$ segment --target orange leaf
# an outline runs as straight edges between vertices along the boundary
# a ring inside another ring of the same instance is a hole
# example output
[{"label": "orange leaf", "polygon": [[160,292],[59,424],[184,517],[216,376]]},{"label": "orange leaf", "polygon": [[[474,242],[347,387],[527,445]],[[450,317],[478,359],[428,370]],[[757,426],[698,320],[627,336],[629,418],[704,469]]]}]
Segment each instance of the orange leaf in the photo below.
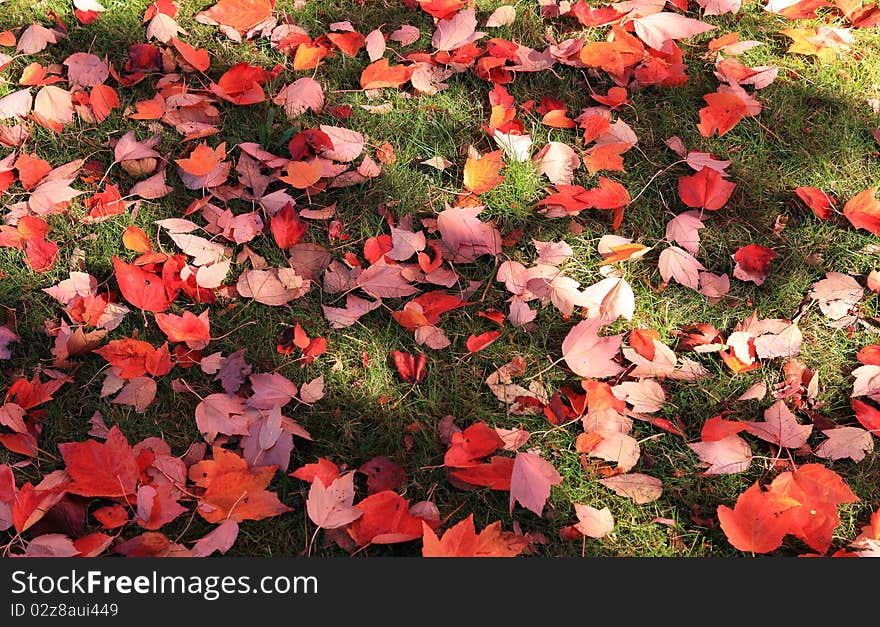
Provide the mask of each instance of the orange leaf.
[{"label": "orange leaf", "polygon": [[800,506],[800,502],[777,492],[764,492],[756,482],[738,497],[733,510],[723,505],[718,507],[717,514],[723,532],[734,547],[742,551],[758,553],[769,553],[780,546],[790,526],[791,511]]},{"label": "orange leaf", "polygon": [[321,178],[323,170],[321,162],[317,159],[313,159],[309,161],[290,161],[287,166],[287,174],[278,178],[297,189],[306,189],[318,182]]},{"label": "orange leaf", "polygon": [[188,477],[199,486],[206,490],[196,511],[208,522],[215,523],[228,518],[240,522],[244,520],[259,520],[291,511],[291,508],[280,502],[276,494],[265,489],[271,481],[277,469],[276,465],[266,466],[248,467],[247,462],[235,453],[216,446],[213,450],[213,459],[199,462],[189,467]]},{"label": "orange leaf", "polygon": [[464,185],[467,190],[478,195],[490,191],[505,179],[500,174],[502,150],[497,150],[483,154],[477,158],[469,156],[464,167]]},{"label": "orange leaf", "polygon": [[207,70],[210,66],[210,57],[208,52],[203,49],[197,49],[188,43],[180,40],[176,37],[172,37],[171,42],[186,62],[197,70],[203,72]]},{"label": "orange leaf", "polygon": [[25,189],[29,191],[52,170],[51,164],[35,155],[31,155],[24,153],[15,160],[15,168],[18,172],[19,179]]},{"label": "orange leaf", "polygon": [[352,57],[356,56],[365,43],[365,37],[359,33],[351,30],[346,32],[332,32],[327,34],[327,38],[338,48],[344,53]]},{"label": "orange leaf", "polygon": [[544,114],[541,121],[545,125],[555,128],[575,128],[576,124],[572,119],[567,116],[565,109],[553,109]]},{"label": "orange leaf", "polygon": [[735,94],[714,92],[703,96],[704,101],[709,105],[699,110],[700,121],[696,126],[703,137],[711,137],[716,131],[719,137],[731,130],[740,120],[748,115],[748,109],[745,102]]},{"label": "orange leaf", "polygon": [[244,33],[271,17],[275,4],[275,0],[220,0],[217,4],[196,14],[196,20],[200,22],[200,18],[206,18],[221,25],[235,29],[240,33]]},{"label": "orange leaf", "polygon": [[362,89],[394,88],[399,87],[405,83],[411,78],[414,68],[407,67],[402,65],[390,66],[387,59],[382,58],[367,66],[363,71],[360,78],[360,84]]},{"label": "orange leaf", "polygon": [[217,149],[213,149],[204,142],[202,142],[190,153],[189,157],[182,159],[176,159],[175,161],[182,170],[194,176],[205,176],[215,169],[225,158],[225,142],[220,144]]},{"label": "orange leaf", "polygon": [[444,532],[442,538],[438,538],[430,526],[423,522],[423,542],[422,557],[513,557],[520,554],[529,542],[522,536],[500,530],[500,521],[488,525],[480,534],[476,534],[472,514]]},{"label": "orange leaf", "polygon": [[152,99],[135,102],[136,113],[129,114],[127,117],[131,119],[148,120],[159,119],[164,115],[165,109],[165,100],[159,93]]},{"label": "orange leaf", "polygon": [[152,252],[151,244],[145,231],[139,227],[132,225],[125,229],[122,236],[123,245],[129,250],[136,252],[143,253]]},{"label": "orange leaf", "polygon": [[316,45],[308,43],[304,43],[297,46],[293,64],[293,69],[298,71],[300,70],[313,69],[317,67],[322,59],[328,55],[330,51],[326,46]]},{"label": "orange leaf", "polygon": [[210,333],[209,312],[206,310],[197,316],[189,311],[184,311],[181,317],[174,314],[156,313],[156,322],[159,327],[166,335],[170,342],[185,342],[189,348],[198,350],[205,347],[211,339]]},{"label": "orange leaf", "polygon": [[843,209],[843,213],[853,226],[870,231],[876,235],[880,235],[880,203],[875,197],[877,187],[873,187],[858,194],[849,200],[845,205]]}]

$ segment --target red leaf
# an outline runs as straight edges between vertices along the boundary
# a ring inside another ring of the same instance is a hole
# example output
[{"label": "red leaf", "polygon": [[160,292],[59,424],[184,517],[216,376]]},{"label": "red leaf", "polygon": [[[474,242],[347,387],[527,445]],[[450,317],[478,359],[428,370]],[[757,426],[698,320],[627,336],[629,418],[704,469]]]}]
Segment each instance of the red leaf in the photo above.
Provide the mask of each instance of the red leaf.
[{"label": "red leaf", "polygon": [[414,355],[395,350],[390,353],[398,373],[403,380],[415,384],[419,383],[425,379],[427,375],[426,364],[427,366],[427,359],[424,353],[418,353]]},{"label": "red leaf", "polygon": [[103,122],[109,115],[112,110],[119,108],[120,102],[118,93],[110,86],[103,84],[93,86],[89,94],[89,103],[96,120],[99,123]]},{"label": "red leaf", "polygon": [[284,250],[289,249],[301,241],[308,229],[308,223],[301,220],[297,211],[293,207],[289,201],[270,219],[270,225],[274,240],[279,247]]},{"label": "red leaf", "polygon": [[858,421],[867,430],[880,437],[880,411],[868,404],[858,399],[852,398],[851,405]]},{"label": "red leaf", "polygon": [[68,488],[68,492],[82,496],[103,497],[125,497],[135,494],[140,478],[140,470],[133,450],[118,427],[113,425],[104,444],[91,439],[80,443],[60,443],[58,447],[72,481]]},{"label": "red leaf", "polygon": [[678,191],[682,202],[689,207],[700,208],[711,211],[718,210],[726,204],[736,184],[725,180],[716,169],[705,167],[693,175],[689,176],[683,176],[678,179]]},{"label": "red leaf", "polygon": [[34,238],[28,240],[25,247],[27,261],[29,265],[35,272],[42,273],[49,272],[54,268],[58,258],[58,247],[55,242]]},{"label": "red leaf", "polygon": [[479,465],[479,460],[504,447],[504,442],[495,430],[484,422],[479,422],[451,435],[450,446],[444,457],[444,465],[448,467],[467,467]]},{"label": "red leaf", "polygon": [[161,277],[129,264],[114,256],[112,260],[118,284],[123,297],[131,304],[140,309],[155,312],[161,312],[166,310],[170,307],[171,303],[165,284]]},{"label": "red leaf", "polygon": [[745,281],[752,281],[758,285],[762,285],[769,271],[770,262],[778,256],[772,249],[758,245],[752,244],[739,248],[732,257],[736,263],[732,276]]},{"label": "red leaf", "polygon": [[269,73],[263,68],[256,66],[252,66],[246,62],[240,62],[232,67],[223,74],[217,83],[212,83],[208,86],[212,92],[219,97],[238,105],[250,105],[263,102],[266,97],[261,85],[269,79]]},{"label": "red leaf", "polygon": [[481,486],[500,491],[509,491],[511,487],[511,478],[514,464],[514,460],[509,457],[493,456],[489,462],[463,468],[451,468],[447,471],[450,479],[453,483],[457,481],[465,487]]},{"label": "red leaf", "polygon": [[769,553],[780,546],[790,526],[791,512],[800,506],[800,502],[777,492],[764,492],[756,482],[738,497],[733,509],[720,505],[717,511],[718,518],[723,531],[732,545],[742,551],[758,553]]},{"label": "red leaf", "polygon": [[363,516],[354,521],[347,530],[352,539],[360,546],[371,544],[385,544],[403,542],[422,537],[422,519],[412,515],[409,510],[409,501],[392,491],[382,491],[367,497],[354,506],[363,511]]},{"label": "red leaf", "polygon": [[489,331],[477,336],[473,335],[470,335],[466,343],[469,353],[474,353],[479,351],[491,344],[501,335],[501,331]]},{"label": "red leaf", "polygon": [[339,468],[332,462],[324,458],[318,458],[317,462],[306,464],[288,475],[310,483],[314,482],[316,478],[319,478],[325,486],[330,485],[339,475]]},{"label": "red leaf", "polygon": [[820,189],[813,187],[799,187],[794,190],[799,198],[805,202],[810,209],[812,209],[816,216],[823,220],[827,220],[831,217],[835,203],[829,195]]},{"label": "red leaf", "polygon": [[367,474],[367,490],[368,496],[386,490],[395,491],[402,487],[406,479],[406,474],[402,466],[384,456],[377,456],[361,465],[358,469],[361,473]]}]

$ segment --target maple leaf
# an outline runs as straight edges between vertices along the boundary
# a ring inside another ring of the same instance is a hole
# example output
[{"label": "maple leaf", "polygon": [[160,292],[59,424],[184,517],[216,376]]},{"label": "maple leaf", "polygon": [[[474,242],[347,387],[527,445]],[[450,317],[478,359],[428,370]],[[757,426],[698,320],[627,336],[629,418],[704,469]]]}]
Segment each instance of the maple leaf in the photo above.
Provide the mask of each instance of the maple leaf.
[{"label": "maple leaf", "polygon": [[489,331],[482,334],[469,336],[466,343],[467,347],[469,353],[474,353],[479,351],[491,344],[500,337],[501,333],[500,331]]},{"label": "maple leaf", "polygon": [[713,25],[675,13],[667,12],[659,12],[632,19],[637,36],[652,48],[664,52],[670,52],[672,47],[668,44],[673,40],[690,37],[717,28]]},{"label": "maple leaf", "polygon": [[697,126],[701,136],[710,137],[717,132],[719,137],[731,130],[740,120],[749,115],[748,107],[740,97],[732,93],[714,92],[703,96],[704,101],[709,105],[699,110],[700,121]]},{"label": "maple leaf", "polygon": [[113,425],[104,444],[93,440],[77,443],[62,443],[57,446],[66,465],[66,471],[72,480],[66,491],[82,496],[115,497],[124,497],[135,494],[140,480],[140,470],[133,450],[118,427]]},{"label": "maple leaf", "polygon": [[394,365],[400,377],[405,381],[415,384],[419,383],[427,377],[427,358],[423,353],[411,354],[395,350],[390,353]]},{"label": "maple leaf", "polygon": [[246,62],[241,62],[234,65],[221,76],[217,83],[210,83],[209,88],[215,95],[236,105],[250,105],[260,103],[265,100],[265,93],[261,85],[269,80],[269,73],[264,69],[258,66],[252,66]]},{"label": "maple leaf", "polygon": [[131,304],[137,308],[158,313],[167,310],[171,304],[171,298],[161,277],[125,262],[113,255],[112,260],[114,269],[122,296]]},{"label": "maple leaf", "polygon": [[502,164],[501,159],[502,151],[498,150],[475,156],[469,155],[464,167],[464,185],[467,190],[478,195],[485,193],[493,189],[505,179],[498,174]]},{"label": "maple leaf", "polygon": [[769,553],[780,546],[791,525],[791,512],[802,505],[800,501],[775,491],[763,491],[757,482],[737,498],[733,509],[723,505],[718,506],[717,513],[721,528],[732,545],[739,550],[756,553]]},{"label": "maple leaf", "polygon": [[503,441],[496,431],[483,421],[472,425],[463,430],[452,434],[449,448],[444,457],[444,465],[448,467],[467,467],[479,464],[481,459],[493,453],[503,447]]},{"label": "maple leaf", "polygon": [[763,422],[743,421],[746,430],[759,438],[785,448],[797,449],[805,445],[814,425],[802,425],[798,423],[794,414],[788,409],[783,400],[779,399],[770,407],[764,413],[765,420]]},{"label": "maple leaf", "polygon": [[712,168],[704,167],[692,176],[683,176],[678,179],[678,191],[681,199],[688,207],[701,208],[711,212],[724,207],[737,184],[725,180],[719,172]]},{"label": "maple leaf", "polygon": [[880,412],[872,406],[854,397],[851,401],[851,406],[859,423],[870,432],[880,437]]},{"label": "maple leaf", "polygon": [[360,84],[362,89],[367,90],[386,88],[394,88],[399,87],[410,80],[415,70],[413,66],[404,66],[402,65],[390,66],[387,59],[383,58],[368,65],[362,72],[360,78]]},{"label": "maple leaf", "polygon": [[354,485],[354,472],[349,472],[333,480],[330,484],[325,486],[320,478],[313,480],[306,503],[306,507],[309,518],[320,528],[327,529],[334,529],[346,526],[363,515],[363,510],[352,506],[355,494]]},{"label": "maple leaf", "polygon": [[815,454],[819,457],[834,460],[848,458],[856,462],[863,460],[867,454],[873,451],[873,440],[870,432],[858,427],[845,426],[832,429],[822,430],[822,434],[829,438],[816,447]]},{"label": "maple leaf", "polygon": [[599,483],[615,492],[616,494],[630,498],[637,504],[644,504],[658,499],[662,494],[662,480],[642,473],[626,473],[598,479]]},{"label": "maple leaf", "polygon": [[736,263],[733,273],[733,277],[746,281],[751,281],[758,285],[763,284],[769,271],[770,262],[777,257],[777,253],[771,249],[760,245],[751,244],[740,248],[736,251],[732,257]]},{"label": "maple leaf", "polygon": [[573,503],[578,521],[575,525],[576,529],[585,536],[593,538],[602,538],[609,534],[614,528],[615,522],[610,510],[606,507],[601,510],[579,503]]},{"label": "maple leaf", "polygon": [[795,191],[799,198],[814,212],[816,216],[823,220],[829,219],[833,212],[835,204],[834,200],[826,192],[814,187],[805,186],[796,188]]},{"label": "maple leaf", "polygon": [[854,196],[844,205],[843,214],[853,226],[869,231],[876,235],[880,234],[880,202],[875,197],[877,187],[872,187]]},{"label": "maple leaf", "polygon": [[752,453],[749,444],[739,436],[732,434],[719,439],[706,440],[704,435],[704,441],[690,443],[688,446],[699,456],[700,460],[709,466],[703,473],[707,475],[728,474],[743,472],[751,465]]},{"label": "maple leaf", "polygon": [[213,459],[198,462],[189,467],[188,476],[196,485],[205,489],[197,508],[198,513],[208,522],[215,523],[228,518],[240,522],[244,520],[258,520],[292,511],[292,509],[280,502],[276,494],[266,490],[276,471],[277,466],[262,466],[249,468],[246,461],[233,452],[214,446]]},{"label": "maple leaf", "polygon": [[598,336],[598,330],[603,326],[603,322],[597,319],[586,319],[573,327],[566,336],[562,345],[562,353],[567,365],[577,375],[588,378],[604,378],[614,376],[620,373],[623,369],[613,359],[620,349],[623,335],[605,336]]},{"label": "maple leaf", "polygon": [[819,464],[806,464],[798,467],[796,471],[783,473],[777,476],[770,485],[770,490],[800,503],[800,507],[793,510],[790,515],[788,531],[805,541],[811,548],[824,553],[831,546],[833,532],[839,523],[838,504],[858,502],[858,498],[835,472]]},{"label": "maple leaf", "polygon": [[176,50],[187,63],[197,70],[203,72],[209,69],[210,65],[210,55],[205,49],[197,49],[188,43],[180,40],[175,35],[169,39]]},{"label": "maple leaf", "polygon": [[500,521],[490,524],[477,534],[475,529],[472,513],[444,532],[442,538],[438,538],[433,529],[426,523],[422,522],[423,534],[422,557],[516,557],[527,547],[527,541],[521,536],[500,530]]},{"label": "maple leaf", "polygon": [[308,224],[300,219],[298,212],[294,209],[291,203],[287,203],[274,215],[270,218],[270,226],[274,240],[281,249],[288,249],[300,242],[305,235],[308,229]]},{"label": "maple leaf", "polygon": [[384,456],[377,456],[367,461],[358,468],[358,471],[367,476],[367,491],[368,495],[387,490],[395,491],[401,488],[405,482],[406,478],[406,474],[402,466]]},{"label": "maple leaf", "polygon": [[519,452],[515,458],[511,478],[509,509],[511,514],[516,501],[539,516],[541,517],[546,500],[550,495],[551,486],[558,484],[562,481],[562,477],[551,464],[538,455],[526,452]]},{"label": "maple leaf", "polygon": [[699,271],[707,269],[699,261],[688,252],[676,246],[669,246],[660,253],[658,261],[658,267],[664,283],[668,283],[672,279],[683,285],[697,291],[699,282]]},{"label": "maple leaf", "polygon": [[275,0],[220,0],[218,3],[203,11],[198,12],[195,16],[196,21],[209,24],[217,24],[231,28],[241,33],[245,33],[271,17],[275,4]]},{"label": "maple leaf", "polygon": [[222,554],[226,553],[233,545],[238,536],[239,530],[238,522],[232,519],[226,519],[211,531],[195,542],[191,550],[192,557],[207,557],[218,551]]},{"label": "maple leaf", "polygon": [[345,529],[359,547],[371,544],[386,544],[410,541],[421,537],[423,519],[413,515],[410,511],[408,500],[391,491],[384,491],[368,496],[353,506],[364,513]]}]

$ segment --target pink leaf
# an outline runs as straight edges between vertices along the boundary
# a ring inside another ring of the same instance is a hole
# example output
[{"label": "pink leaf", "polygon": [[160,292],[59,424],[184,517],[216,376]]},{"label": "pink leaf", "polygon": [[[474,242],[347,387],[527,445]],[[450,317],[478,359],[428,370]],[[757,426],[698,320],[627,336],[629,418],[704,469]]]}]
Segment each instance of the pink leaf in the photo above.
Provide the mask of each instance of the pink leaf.
[{"label": "pink leaf", "polygon": [[590,506],[577,503],[573,503],[578,520],[578,522],[573,526],[585,536],[593,538],[603,538],[614,529],[615,522],[611,513],[607,507],[599,510]]},{"label": "pink leaf", "polygon": [[662,481],[654,477],[640,473],[628,473],[599,479],[599,483],[615,492],[616,494],[630,498],[637,504],[643,504],[654,501],[662,495]]},{"label": "pink leaf", "polygon": [[90,53],[79,52],[71,54],[64,62],[68,69],[68,79],[71,84],[83,87],[92,87],[96,85],[103,84],[107,79],[109,75],[109,67],[107,63],[99,57]]},{"label": "pink leaf", "polygon": [[210,445],[219,434],[230,435],[248,435],[248,419],[245,415],[245,407],[241,398],[227,394],[216,393],[207,396],[196,406],[195,413],[196,424],[201,434]]},{"label": "pink leaf", "polygon": [[454,208],[448,207],[438,214],[437,225],[444,247],[444,257],[456,263],[474,261],[481,255],[496,255],[500,253],[501,247],[501,233],[490,223],[485,223],[479,220],[478,216],[485,207]]},{"label": "pink leaf", "polygon": [[365,40],[366,50],[370,61],[374,62],[383,57],[386,49],[386,44],[385,37],[380,29],[375,29],[366,36]]},{"label": "pink leaf", "polygon": [[632,20],[637,36],[650,47],[662,52],[671,52],[671,46],[668,41],[685,38],[717,28],[716,27],[696,19],[688,18],[676,13],[666,12],[658,12]]},{"label": "pink leaf", "polygon": [[303,77],[298,79],[291,84],[283,87],[273,99],[274,104],[283,106],[288,117],[294,118],[309,110],[316,114],[321,114],[324,104],[324,93],[319,83],[310,77]]},{"label": "pink leaf", "polygon": [[709,465],[704,474],[708,475],[731,474],[745,471],[750,466],[752,457],[751,449],[748,443],[737,435],[733,434],[719,440],[711,441],[702,441],[691,443],[687,445],[700,457],[701,461]]},{"label": "pink leaf", "polygon": [[538,174],[543,174],[555,185],[568,185],[572,183],[574,172],[579,166],[581,161],[577,154],[571,147],[564,143],[555,141],[551,141],[532,158],[538,163]]},{"label": "pink leaf", "polygon": [[207,557],[217,551],[224,555],[233,545],[237,537],[239,530],[238,522],[231,518],[227,518],[220,523],[217,527],[197,541],[193,546],[191,553],[191,557]]},{"label": "pink leaf", "polygon": [[805,445],[814,425],[801,425],[793,413],[788,409],[783,400],[779,399],[763,413],[765,420],[761,422],[751,421],[742,421],[748,432],[766,441],[785,448],[797,449]]},{"label": "pink leaf", "polygon": [[662,279],[666,283],[673,279],[679,283],[694,290],[698,290],[699,278],[699,270],[707,270],[699,261],[686,251],[676,246],[670,246],[661,251],[658,261],[658,265]]},{"label": "pink leaf", "polygon": [[598,330],[603,326],[601,321],[594,319],[586,319],[574,326],[565,337],[562,346],[562,353],[566,363],[571,370],[579,376],[587,378],[602,378],[614,376],[620,373],[623,369],[612,359],[617,355],[621,345],[623,335],[618,335],[602,337],[598,335]]},{"label": "pink leaf", "polygon": [[21,90],[10,93],[0,99],[0,120],[10,119],[16,117],[25,118],[31,110],[33,102],[29,87]]},{"label": "pink leaf", "polygon": [[354,472],[349,472],[335,479],[329,486],[325,486],[320,478],[316,477],[312,482],[306,505],[308,516],[318,527],[325,529],[334,529],[345,526],[363,516],[363,511],[353,505],[355,493],[354,488]]},{"label": "pink leaf", "polygon": [[519,502],[522,506],[540,516],[551,491],[551,487],[561,482],[562,478],[555,468],[548,462],[536,454],[524,452],[519,452],[515,458],[511,478],[509,510],[512,514],[515,503]]},{"label": "pink leaf", "polygon": [[450,51],[477,40],[487,34],[483,32],[476,32],[477,21],[474,9],[467,9],[456,14],[448,20],[440,20],[432,39],[432,44],[438,51]]},{"label": "pink leaf", "polygon": [[120,392],[111,402],[118,404],[128,405],[134,407],[137,413],[143,413],[156,397],[157,389],[157,383],[151,378],[142,376],[130,379],[125,385]]},{"label": "pink leaf", "polygon": [[817,456],[826,459],[835,460],[849,458],[856,462],[863,460],[867,454],[873,451],[874,444],[871,432],[859,427],[844,427],[830,429],[821,431],[828,439],[822,442],[814,451]]}]

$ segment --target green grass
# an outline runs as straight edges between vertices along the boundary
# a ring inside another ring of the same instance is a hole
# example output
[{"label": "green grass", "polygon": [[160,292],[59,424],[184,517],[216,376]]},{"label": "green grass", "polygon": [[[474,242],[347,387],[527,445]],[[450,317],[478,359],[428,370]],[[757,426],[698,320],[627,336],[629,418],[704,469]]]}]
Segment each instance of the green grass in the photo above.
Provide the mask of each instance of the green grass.
[{"label": "green grass", "polygon": [[[440,324],[453,344],[447,350],[428,351],[428,378],[416,386],[401,381],[388,361],[389,352],[426,350],[388,314],[406,301],[393,298],[349,328],[331,330],[319,305],[342,306],[345,297],[314,288],[305,298],[272,308],[243,299],[210,306],[212,341],[204,353],[245,351],[254,372],[280,372],[299,385],[324,374],[327,394],[311,408],[294,403],[284,410],[313,434],[312,443],[296,437],[290,471],[321,456],[353,469],[379,454],[390,457],[406,469],[405,498],[436,503],[446,528],[473,512],[477,529],[500,519],[504,528],[544,534],[536,554],[552,556],[741,556],[725,539],[714,513],[756,481],[767,483],[776,473],[769,445],[747,435],[755,457],[748,472],[706,477],[687,442],[697,440],[704,420],[727,410],[735,418],[758,420],[770,401],[736,403],[735,399],[757,380],[772,385],[783,380],[782,359],[768,360],[760,370],[733,375],[717,356],[687,354],[709,370],[709,378],[692,382],[666,381],[667,403],[657,416],[682,421],[688,440],[635,420],[633,435],[643,446],[636,470],[663,479],[663,496],[639,506],[601,486],[575,449],[578,424],[555,429],[542,415],[515,415],[487,389],[485,378],[517,355],[527,362],[521,382],[539,381],[550,395],[564,385],[578,388],[578,378],[553,363],[560,358],[561,341],[581,313],[566,321],[553,306],[540,309],[533,324],[519,330],[506,326],[498,340],[477,354],[467,355],[466,338],[498,327],[477,312],[506,309],[507,291],[495,278],[496,263],[486,257],[456,267],[462,287],[477,282],[472,305],[443,314]],[[783,28],[820,25],[822,20],[791,21],[762,12],[755,2],[736,15],[705,18],[719,29],[682,42],[689,81],[681,87],[630,91],[631,105],[614,114],[637,133],[639,144],[624,156],[625,171],[591,175],[581,166],[573,183],[593,188],[602,174],[622,183],[634,199],[617,234],[655,248],[643,258],[620,264],[636,296],[635,317],[611,327],[617,334],[639,327],[655,329],[674,348],[678,329],[696,322],[712,324],[725,335],[753,312],[764,318],[792,318],[813,283],[832,270],[862,277],[877,266],[876,256],[861,251],[877,237],[854,229],[841,216],[822,223],[793,194],[794,187],[810,185],[826,189],[842,202],[880,180],[879,148],[870,133],[880,122],[869,101],[880,97],[880,35],[873,29],[858,30],[852,52],[828,64],[788,53]],[[187,32],[185,40],[211,53],[210,79],[237,62],[284,69],[265,89],[269,96],[300,76],[314,76],[325,90],[327,107],[349,105],[353,115],[345,120],[308,113],[291,120],[271,100],[239,108],[220,101],[221,132],[205,139],[213,147],[224,141],[235,159],[234,145],[250,140],[281,156],[295,132],[322,124],[354,128],[366,136],[369,154],[389,142],[397,159],[367,184],[328,190],[311,198],[296,193],[298,207],[320,208],[335,203],[346,241],[330,240],[320,222],[313,222],[305,239],[331,248],[336,259],[348,251],[360,256],[366,239],[389,232],[380,208],[413,218],[416,229],[462,195],[462,168],[470,145],[483,152],[498,148],[481,127],[489,121],[489,84],[468,72],[453,75],[435,96],[413,96],[410,89],[358,90],[367,55],[330,57],[315,70],[293,71],[290,58],[269,46],[266,39],[238,44],[192,17],[212,2],[183,2],[176,19]],[[21,337],[11,360],[0,362],[0,393],[16,378],[52,367],[52,342],[43,323],[61,318],[61,308],[41,290],[65,278],[72,268],[85,270],[113,290],[111,257],[134,258],[122,245],[121,234],[131,223],[141,227],[168,253],[177,250],[153,221],[178,216],[201,193],[183,188],[171,164],[167,173],[173,192],[94,226],[80,222],[88,192],[74,200],[68,212],[48,217],[61,254],[55,270],[34,274],[19,251],[0,247],[0,323],[12,324]],[[133,442],[160,435],[179,456],[200,438],[192,415],[199,398],[221,390],[218,383],[195,367],[161,377],[157,400],[142,414],[99,397],[106,363],[96,355],[83,355],[67,373],[73,378],[45,406],[40,456],[15,472],[19,485],[60,467],[57,443],[86,439],[95,410]],[[774,248],[778,255],[763,286],[731,279],[731,291],[719,304],[675,283],[662,288],[657,263],[668,220],[685,209],[677,194],[677,177],[693,172],[664,142],[675,134],[689,148],[734,161],[727,172],[738,187],[725,208],[704,217],[699,258],[710,272],[732,274],[732,252],[751,242]],[[562,474],[541,517],[518,507],[510,514],[507,492],[457,489],[446,478],[437,422],[450,414],[462,428],[476,422],[533,432],[530,441]],[[531,264],[536,256],[531,240],[566,240],[576,253],[563,268],[585,288],[602,278],[596,244],[611,229],[610,211],[587,210],[572,219],[546,218],[532,209],[550,187],[531,164],[505,160],[502,184],[482,196],[483,220],[494,220],[504,236],[519,236],[501,257]],[[148,1],[106,0],[107,12],[91,25],[78,24],[68,2],[11,0],[0,10],[0,29],[18,29],[55,11],[70,28],[67,38],[37,54],[17,57],[0,74],[0,97],[16,89],[21,70],[31,62],[60,63],[72,52],[88,50],[123,68],[129,43],[144,41],[143,13]],[[118,89],[123,106],[98,126],[77,120],[57,135],[34,124],[24,148],[57,166],[81,157],[97,161],[103,171],[114,161],[110,142],[135,129],[139,139],[161,134],[158,150],[171,161],[194,147],[168,125],[125,119],[124,109],[154,94],[157,74],[132,87]],[[756,93],[764,110],[721,137],[702,137],[696,128],[703,95],[717,89],[713,56],[705,47],[711,37],[733,30],[764,43],[739,57],[748,66],[777,65],[777,81]],[[798,358],[821,377],[816,413],[838,424],[854,424],[849,402],[856,351],[878,339],[863,325],[849,332],[831,328],[815,306],[799,319],[805,342]],[[299,6],[280,0],[277,7],[316,38],[333,22],[348,20],[363,35],[380,26],[386,35],[405,22],[421,28],[421,38],[399,53],[430,49],[432,18],[394,1],[322,3],[310,0]],[[272,556],[307,554],[314,527],[305,512],[306,483],[279,473],[270,486],[293,513],[245,524],[229,555]],[[556,65],[552,72],[521,73],[507,87],[517,104],[547,96],[563,99],[572,118],[614,85],[604,73]],[[827,462],[862,500],[841,507],[835,549],[855,537],[880,502],[877,453],[859,462]],[[582,29],[573,18],[541,19],[536,3],[518,0],[516,21],[489,34],[537,48],[572,36],[600,41],[606,29]],[[611,508],[617,528],[603,540],[565,541],[558,531],[576,521],[572,502]],[[298,320],[311,337],[326,336],[329,350],[307,367],[276,351],[277,337]],[[517,112],[538,149],[551,139],[582,148],[577,129],[549,129],[537,113]],[[132,312],[107,339],[137,335],[157,346],[166,339],[150,316]],[[188,545],[212,528],[199,517],[184,515],[161,531]],[[286,263],[268,231],[247,245],[274,267]],[[421,552],[418,542],[364,548],[358,555],[412,555]],[[2,214],[28,194],[16,183],[0,197]],[[310,554],[347,555],[321,533]],[[126,191],[136,181],[116,165],[106,179]],[[775,555],[797,555],[809,549],[790,536]],[[868,320],[878,314],[876,297],[868,293],[861,309]],[[476,2],[481,25],[501,0]],[[442,172],[420,162],[441,156],[454,164]],[[254,210],[251,203],[233,199],[227,206],[236,214]],[[390,113],[374,113],[363,107],[391,103]],[[205,308],[178,300],[172,312]],[[194,392],[173,391],[176,378],[184,379]],[[2,451],[0,461],[19,462],[22,456]],[[236,261],[228,281],[250,266]],[[204,87],[203,77],[190,76],[191,88]],[[122,533],[127,538],[142,531],[130,524]],[[358,498],[367,492],[358,475]]]}]

